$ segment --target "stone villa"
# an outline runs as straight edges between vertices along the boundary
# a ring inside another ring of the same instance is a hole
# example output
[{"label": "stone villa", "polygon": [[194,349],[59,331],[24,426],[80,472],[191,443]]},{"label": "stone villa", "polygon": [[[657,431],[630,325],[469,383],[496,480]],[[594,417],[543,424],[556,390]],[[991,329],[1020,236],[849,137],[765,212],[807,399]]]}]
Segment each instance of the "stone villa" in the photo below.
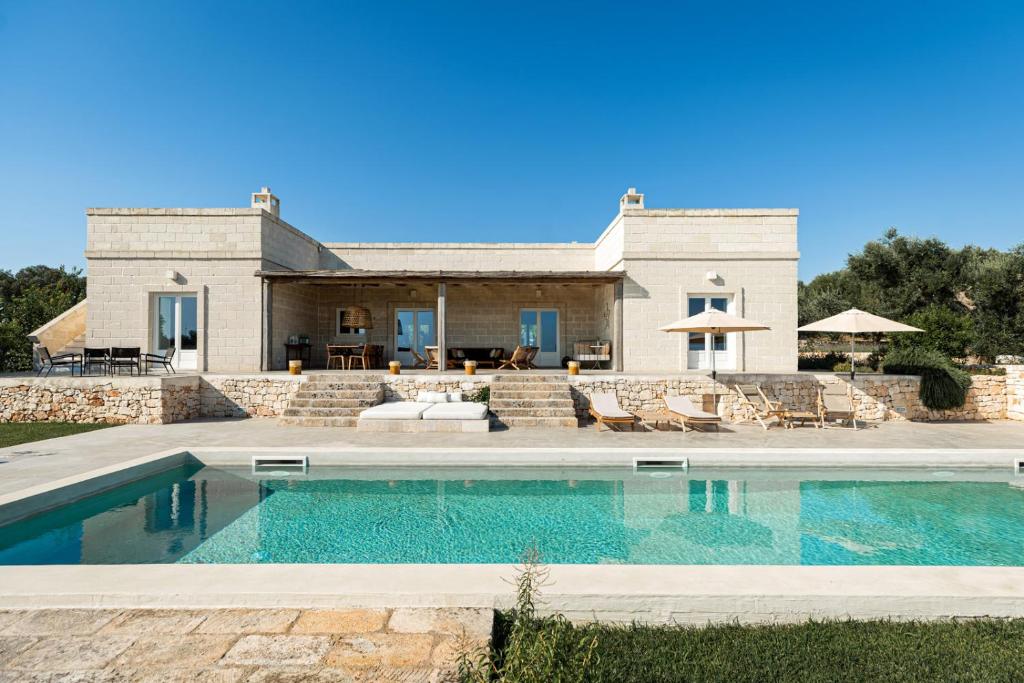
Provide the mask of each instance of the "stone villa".
[{"label": "stone villa", "polygon": [[[77,346],[136,346],[149,353],[175,346],[177,369],[221,373],[285,369],[287,341],[307,343],[307,366],[325,367],[327,344],[378,344],[382,361],[395,359],[412,368],[425,346],[437,346],[442,358],[453,349],[503,349],[506,355],[518,344],[538,346],[537,366],[559,367],[583,345],[607,343],[607,360],[600,366],[609,371],[675,373],[708,368],[713,345],[718,369],[762,373],[795,372],[797,357],[797,209],[655,209],[646,207],[644,195],[631,188],[620,198],[615,216],[592,243],[322,243],[282,220],[280,200],[265,188],[252,195],[250,208],[167,209],[101,208],[88,209],[87,300],[68,313],[61,340],[58,323],[47,328],[51,353],[77,340]],[[771,332],[719,336],[664,334],[657,327],[712,306],[771,325]],[[363,328],[343,326],[344,312],[353,305],[370,314]]]}]

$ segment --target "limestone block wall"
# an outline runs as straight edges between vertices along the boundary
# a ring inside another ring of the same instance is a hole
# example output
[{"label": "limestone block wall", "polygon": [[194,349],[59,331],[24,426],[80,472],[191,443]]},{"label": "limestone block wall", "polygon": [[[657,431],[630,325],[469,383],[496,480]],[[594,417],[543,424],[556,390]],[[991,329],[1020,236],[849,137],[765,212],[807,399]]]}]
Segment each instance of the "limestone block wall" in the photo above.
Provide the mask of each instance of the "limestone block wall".
[{"label": "limestone block wall", "polygon": [[251,371],[260,368],[261,344],[262,289],[255,272],[263,266],[261,251],[263,213],[261,209],[90,209],[88,213],[87,261],[87,346],[138,346],[149,352],[153,342],[153,323],[157,294],[195,295],[198,299],[199,371]]},{"label": "limestone block wall", "polygon": [[[946,411],[935,411],[925,408],[918,397],[920,379],[916,377],[879,375],[859,377],[853,390],[854,404],[858,418],[875,421],[903,421],[995,420],[1009,417],[1007,410],[1006,378],[999,376],[974,376],[963,408]],[[589,395],[598,392],[612,392],[616,394],[622,407],[631,411],[664,409],[663,396],[686,395],[700,408],[705,394],[711,394],[714,387],[710,378],[705,376],[617,376],[582,375],[569,378],[578,416],[585,417],[589,406]],[[745,406],[733,388],[738,383],[758,383],[769,397],[795,409],[816,410],[818,389],[821,385],[848,382],[844,377],[833,375],[805,375],[719,374],[717,389],[719,396],[719,412],[726,421],[744,421],[752,418],[752,410]]]},{"label": "limestone block wall", "polygon": [[[519,341],[519,310],[526,308],[553,308],[559,310],[561,356],[571,355],[573,341],[611,337],[612,285],[593,285],[533,285],[529,286],[483,285],[450,285],[447,289],[447,342],[449,347],[503,347],[509,353]],[[393,351],[395,310],[419,308],[437,311],[437,286],[424,284],[406,286],[389,286],[369,287],[295,285],[317,297],[315,305],[317,322],[314,332],[313,367],[323,367],[326,359],[325,348],[327,344],[381,344],[389,359]],[[353,303],[369,308],[375,327],[363,335],[337,333],[337,311]],[[283,368],[283,340],[290,335],[311,331],[307,317],[294,317],[287,326],[275,312],[274,322],[276,368]],[[281,307],[295,307],[296,297],[290,297]],[[280,300],[274,284],[275,311]]]},{"label": "limestone block wall", "polygon": [[[593,244],[540,243],[439,243],[324,243],[336,260],[335,267],[378,270],[592,270],[594,266]],[[485,238],[500,239],[505,235],[486,234]]]},{"label": "limestone block wall", "polygon": [[1006,369],[1005,383],[1006,387],[1006,418],[1013,420],[1019,420],[1024,421],[1024,365],[1008,365]]},{"label": "limestone block wall", "polygon": [[271,294],[271,369],[283,369],[287,368],[285,343],[291,335],[309,335],[311,343],[322,348],[322,344],[317,344],[318,304],[318,288],[308,285],[280,283],[274,285]]}]

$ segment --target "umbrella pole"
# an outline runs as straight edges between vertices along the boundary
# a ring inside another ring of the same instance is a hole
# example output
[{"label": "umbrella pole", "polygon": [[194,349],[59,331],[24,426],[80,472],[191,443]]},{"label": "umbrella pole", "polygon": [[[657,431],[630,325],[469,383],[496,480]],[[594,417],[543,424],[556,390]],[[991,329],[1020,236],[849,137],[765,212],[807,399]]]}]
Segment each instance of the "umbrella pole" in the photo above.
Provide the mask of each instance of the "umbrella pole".
[{"label": "umbrella pole", "polygon": [[851,334],[851,354],[850,358],[851,362],[851,372],[850,374],[851,382],[855,382],[855,334]]},{"label": "umbrella pole", "polygon": [[712,408],[716,416],[718,414],[717,403],[717,391],[716,368],[715,334],[712,332],[711,349],[712,381],[713,381],[713,397]]}]

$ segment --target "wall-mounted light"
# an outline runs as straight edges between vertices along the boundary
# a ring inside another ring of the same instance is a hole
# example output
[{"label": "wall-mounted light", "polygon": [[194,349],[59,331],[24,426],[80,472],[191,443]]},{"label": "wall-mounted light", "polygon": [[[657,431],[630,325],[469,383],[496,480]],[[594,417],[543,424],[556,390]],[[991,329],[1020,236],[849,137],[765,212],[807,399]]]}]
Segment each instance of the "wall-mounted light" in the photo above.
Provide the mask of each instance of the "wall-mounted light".
[{"label": "wall-mounted light", "polygon": [[410,298],[415,299],[417,298],[417,290],[413,289],[410,289],[409,292]]},{"label": "wall-mounted light", "polygon": [[705,278],[709,281],[715,281],[719,279],[719,275],[715,270],[711,270],[706,273]]},{"label": "wall-mounted light", "polygon": [[177,283],[180,277],[180,275],[177,271],[173,270],[166,270],[165,275],[166,279],[171,282]]},{"label": "wall-mounted light", "polygon": [[542,292],[541,288],[537,287],[535,291],[536,298],[540,299],[541,297],[542,299]]}]

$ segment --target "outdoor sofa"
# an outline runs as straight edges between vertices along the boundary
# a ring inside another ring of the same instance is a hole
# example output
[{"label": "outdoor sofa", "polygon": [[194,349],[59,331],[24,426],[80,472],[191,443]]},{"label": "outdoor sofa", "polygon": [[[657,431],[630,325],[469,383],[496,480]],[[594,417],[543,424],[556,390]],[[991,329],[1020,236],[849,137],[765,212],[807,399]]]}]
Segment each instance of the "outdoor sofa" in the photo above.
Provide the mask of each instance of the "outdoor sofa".
[{"label": "outdoor sofa", "polygon": [[489,432],[488,406],[483,403],[463,401],[461,392],[421,392],[418,401],[396,402],[386,402],[362,411],[357,422],[357,431],[390,432]]}]

